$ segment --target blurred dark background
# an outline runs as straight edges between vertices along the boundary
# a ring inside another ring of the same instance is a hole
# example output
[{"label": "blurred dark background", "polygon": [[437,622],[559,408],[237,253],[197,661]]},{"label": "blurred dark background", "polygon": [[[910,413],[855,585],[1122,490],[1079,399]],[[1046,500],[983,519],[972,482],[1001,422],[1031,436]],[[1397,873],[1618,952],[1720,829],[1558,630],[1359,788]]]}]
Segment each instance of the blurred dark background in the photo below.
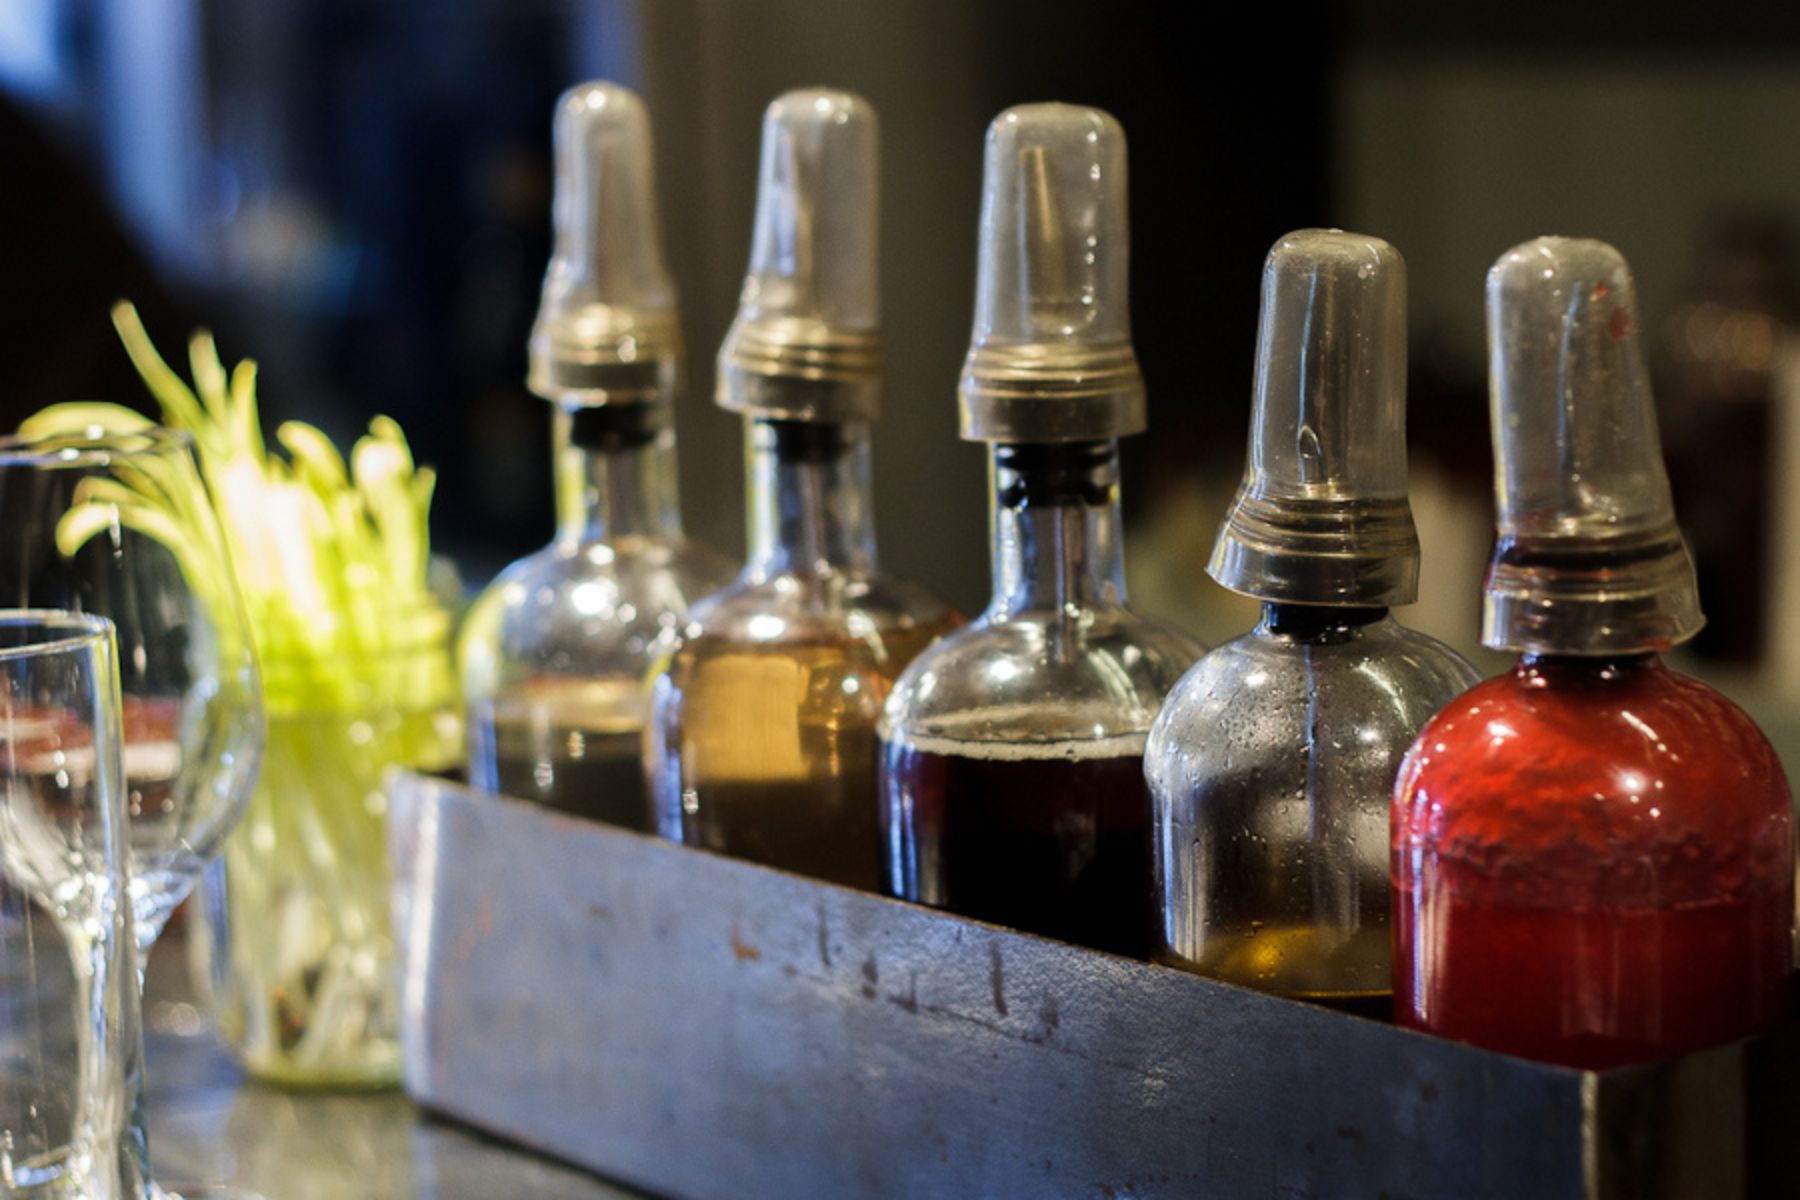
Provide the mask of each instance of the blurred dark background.
[{"label": "blurred dark background", "polygon": [[1605,5],[1275,4],[1201,21],[1185,5],[1041,0],[219,0],[4,0],[0,21],[0,421],[61,399],[145,400],[106,322],[109,302],[131,296],[171,356],[195,324],[214,329],[226,358],[257,357],[267,419],[310,419],[347,443],[376,411],[394,415],[441,477],[433,534],[473,586],[550,536],[547,406],[523,390],[524,346],[549,248],[550,108],[564,87],[601,76],[641,90],[654,116],[665,229],[690,339],[690,384],[679,413],[688,529],[733,553],[742,547],[740,428],[710,404],[712,356],[732,313],[748,247],[760,109],[782,89],[818,83],[862,92],[883,118],[883,292],[890,386],[875,461],[884,560],[975,610],[988,590],[983,455],[954,438],[954,388],[970,321],[981,139],[987,119],[1010,103],[1057,98],[1111,109],[1132,138],[1135,335],[1151,389],[1152,432],[1127,447],[1132,586],[1140,604],[1218,641],[1252,616],[1204,579],[1204,556],[1242,464],[1261,257],[1278,234],[1303,225],[1339,225],[1387,237],[1411,265],[1413,478],[1427,571],[1413,622],[1470,647],[1490,529],[1481,273],[1508,245],[1551,231],[1614,241],[1637,268],[1671,465],[1714,625],[1698,652],[1716,671],[1774,684],[1800,677],[1800,657],[1773,616],[1800,598],[1800,501],[1787,495],[1787,331],[1794,312],[1793,230],[1800,221],[1800,13],[1787,3]]}]

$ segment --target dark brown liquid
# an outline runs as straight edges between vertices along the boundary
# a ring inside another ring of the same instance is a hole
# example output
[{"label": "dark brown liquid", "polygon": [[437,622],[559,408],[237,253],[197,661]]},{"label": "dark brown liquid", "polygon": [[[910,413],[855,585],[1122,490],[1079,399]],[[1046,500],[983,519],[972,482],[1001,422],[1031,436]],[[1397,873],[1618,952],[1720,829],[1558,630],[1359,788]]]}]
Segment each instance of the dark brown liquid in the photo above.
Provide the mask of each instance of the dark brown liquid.
[{"label": "dark brown liquid", "polygon": [[528,736],[534,731],[503,728],[497,731],[499,744],[493,767],[499,793],[535,801],[567,813],[645,832],[650,824],[641,753],[641,732],[606,732],[563,726],[547,730],[547,746]]},{"label": "dark brown liquid", "polygon": [[1148,797],[1140,736],[1099,741],[985,746],[942,739],[891,742],[883,745],[882,789],[890,849],[889,882],[895,894],[982,920],[1138,958],[1148,958],[1152,926]]},{"label": "dark brown liquid", "polygon": [[470,777],[475,786],[575,815],[645,832],[652,827],[642,760],[642,692],[636,682],[593,680],[541,682],[506,696],[496,703],[476,706],[470,717]]},{"label": "dark brown liquid", "polygon": [[177,788],[184,767],[181,737],[182,703],[176,699],[123,696],[121,705],[123,753],[130,832],[133,844],[154,853],[179,837],[184,814]]}]

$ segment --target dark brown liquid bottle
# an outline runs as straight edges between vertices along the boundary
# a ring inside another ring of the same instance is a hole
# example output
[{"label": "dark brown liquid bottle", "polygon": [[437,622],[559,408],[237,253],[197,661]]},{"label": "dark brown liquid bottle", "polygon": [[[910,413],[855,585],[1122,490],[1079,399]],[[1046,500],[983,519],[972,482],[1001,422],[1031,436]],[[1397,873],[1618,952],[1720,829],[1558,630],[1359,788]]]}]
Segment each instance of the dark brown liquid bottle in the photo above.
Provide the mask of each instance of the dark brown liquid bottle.
[{"label": "dark brown liquid bottle", "polygon": [[672,410],[682,356],[673,285],[664,264],[655,206],[648,116],[638,96],[609,83],[589,83],[564,93],[556,112],[556,246],[529,348],[529,388],[555,405],[552,454],[558,519],[554,542],[507,567],[476,600],[464,624],[458,652],[468,716],[469,778],[475,786],[630,828],[647,830],[651,819],[642,782],[641,747],[648,702],[644,681],[665,637],[695,598],[719,588],[731,575],[724,557],[684,537],[678,503]]},{"label": "dark brown liquid bottle", "polygon": [[1141,766],[1145,736],[1165,694],[1200,651],[1190,640],[1130,611],[1125,602],[1115,439],[1144,428],[1144,396],[1127,322],[1123,136],[1115,120],[1096,109],[1034,104],[1002,113],[988,133],[977,323],[961,390],[963,435],[992,444],[994,596],[981,618],[924,653],[899,681],[883,720],[882,788],[891,889],[901,897],[1017,928],[1138,957],[1147,955],[1151,925],[1149,803]]},{"label": "dark brown liquid bottle", "polygon": [[479,785],[512,797],[530,800],[576,815],[632,829],[649,829],[650,815],[642,769],[644,691],[641,679],[628,678],[587,680],[565,679],[540,680],[510,692],[474,716],[483,722],[483,743],[473,750],[480,773]]}]

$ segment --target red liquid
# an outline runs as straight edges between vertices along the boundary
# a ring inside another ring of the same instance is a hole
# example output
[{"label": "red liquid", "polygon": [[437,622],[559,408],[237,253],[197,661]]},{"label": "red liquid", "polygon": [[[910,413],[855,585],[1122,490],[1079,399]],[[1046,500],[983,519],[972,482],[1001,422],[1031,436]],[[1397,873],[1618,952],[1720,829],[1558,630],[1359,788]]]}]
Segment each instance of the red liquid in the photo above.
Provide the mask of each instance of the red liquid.
[{"label": "red liquid", "polygon": [[1787,1013],[1793,965],[1793,817],[1786,780],[1767,740],[1732,702],[1648,656],[1624,661],[1526,659],[1513,673],[1478,685],[1435,717],[1409,751],[1396,788],[1393,835],[1395,1018],[1404,1025],[1526,1057],[1594,1070],[1677,1053],[1755,1033]]}]

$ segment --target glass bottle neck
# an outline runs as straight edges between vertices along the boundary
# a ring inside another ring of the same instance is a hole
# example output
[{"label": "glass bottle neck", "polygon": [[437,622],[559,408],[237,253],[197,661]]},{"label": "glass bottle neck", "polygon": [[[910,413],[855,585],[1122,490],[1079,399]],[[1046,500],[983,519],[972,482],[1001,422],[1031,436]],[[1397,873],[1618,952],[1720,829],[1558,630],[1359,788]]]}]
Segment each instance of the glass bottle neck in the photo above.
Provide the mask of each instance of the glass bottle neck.
[{"label": "glass bottle neck", "polygon": [[661,540],[677,540],[682,533],[677,484],[674,431],[651,405],[636,404],[583,407],[558,404],[554,414],[553,439],[558,543],[573,544],[616,541],[633,537]]},{"label": "glass bottle neck", "polygon": [[991,451],[992,564],[995,591],[988,615],[1002,617],[1030,612],[1068,613],[1096,606],[1125,604],[1125,590],[1116,440],[1062,444],[997,444]]},{"label": "glass bottle neck", "polygon": [[832,423],[752,418],[747,428],[749,496],[748,513],[748,572],[760,577],[790,573],[825,574],[849,570],[867,572],[877,565],[873,516],[869,426],[865,423]]},{"label": "glass bottle neck", "polygon": [[1340,640],[1351,635],[1356,629],[1373,624],[1388,616],[1389,609],[1381,606],[1341,606],[1264,602],[1259,632],[1303,642],[1326,642]]},{"label": "glass bottle neck", "polygon": [[1660,655],[1652,650],[1638,653],[1589,656],[1557,654],[1527,654],[1520,657],[1512,670],[1516,679],[1530,686],[1598,686],[1636,680],[1648,674],[1667,669]]}]

